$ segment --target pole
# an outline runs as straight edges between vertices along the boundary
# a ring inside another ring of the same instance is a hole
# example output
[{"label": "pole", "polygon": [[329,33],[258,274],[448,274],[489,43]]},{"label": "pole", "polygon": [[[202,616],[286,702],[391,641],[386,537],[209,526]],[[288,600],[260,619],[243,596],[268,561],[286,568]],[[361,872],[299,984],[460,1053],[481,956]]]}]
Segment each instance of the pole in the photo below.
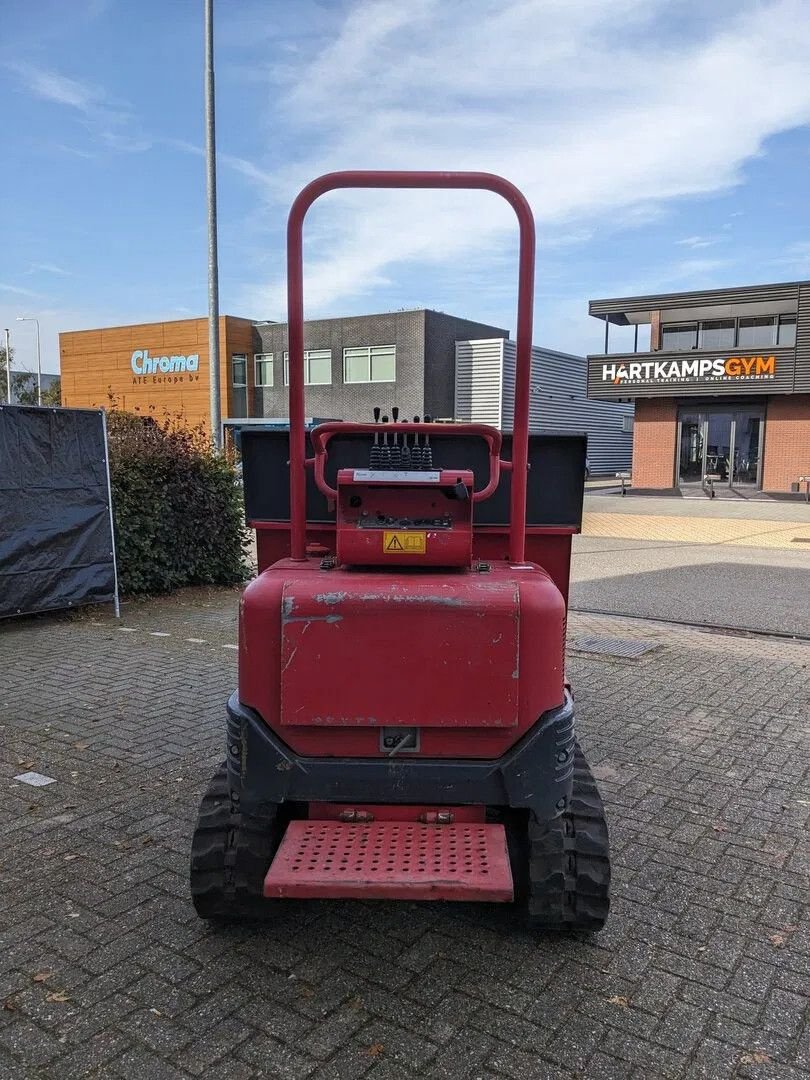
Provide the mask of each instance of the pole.
[{"label": "pole", "polygon": [[37,341],[37,402],[38,406],[42,406],[42,379],[41,358],[40,335],[40,326],[38,318],[35,318]]},{"label": "pole", "polygon": [[5,329],[6,365],[7,397],[7,404],[11,405],[11,366],[10,343],[10,332],[8,328]]},{"label": "pole", "polygon": [[107,419],[106,410],[102,409],[101,413],[104,449],[110,531],[112,565],[114,577],[114,618],[120,618],[120,598],[115,537],[115,529],[111,486]]},{"label": "pole", "polygon": [[209,381],[211,434],[214,447],[221,450],[221,402],[220,379],[218,261],[217,244],[216,167],[214,62],[213,39],[213,0],[204,0],[205,21],[205,104],[206,138],[207,212],[208,226],[208,297],[209,319]]}]

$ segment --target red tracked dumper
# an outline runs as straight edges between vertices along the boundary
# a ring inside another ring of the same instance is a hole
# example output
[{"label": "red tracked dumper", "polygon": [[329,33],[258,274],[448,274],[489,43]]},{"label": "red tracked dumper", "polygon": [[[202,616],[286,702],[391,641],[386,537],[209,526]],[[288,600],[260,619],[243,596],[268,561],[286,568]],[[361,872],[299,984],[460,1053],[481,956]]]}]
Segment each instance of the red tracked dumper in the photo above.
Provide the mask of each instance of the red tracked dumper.
[{"label": "red tracked dumper", "polygon": [[[289,461],[289,507],[257,523],[260,573],[243,594],[239,630],[239,687],[228,703],[227,758],[203,798],[192,847],[191,890],[197,913],[207,919],[271,917],[279,899],[338,898],[508,902],[536,928],[599,930],[609,907],[608,835],[601,800],[575,737],[573,704],[563,669],[571,527],[527,524],[527,485],[532,457],[531,506],[542,503],[549,485],[569,477],[558,451],[528,433],[535,239],[531,209],[515,186],[491,174],[354,172],[330,174],[308,184],[293,204],[288,225],[290,431],[283,464]],[[514,430],[510,437],[487,425],[397,421],[382,424],[324,423],[307,432],[304,419],[302,229],[307,208],[324,192],[343,187],[484,189],[500,194],[514,207],[521,231]],[[246,503],[272,482],[268,471],[257,482],[245,456]],[[581,510],[584,445],[580,442],[576,481],[568,484]]]}]

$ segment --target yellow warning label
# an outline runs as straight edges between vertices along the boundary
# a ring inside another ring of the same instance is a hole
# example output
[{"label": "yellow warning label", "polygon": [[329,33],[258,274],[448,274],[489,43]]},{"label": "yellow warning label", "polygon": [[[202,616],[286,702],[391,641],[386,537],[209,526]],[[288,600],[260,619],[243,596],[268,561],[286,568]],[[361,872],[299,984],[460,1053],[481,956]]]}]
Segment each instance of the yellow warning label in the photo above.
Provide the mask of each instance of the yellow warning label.
[{"label": "yellow warning label", "polygon": [[426,553],[426,541],[427,533],[423,531],[399,530],[395,531],[383,531],[383,553],[394,555],[407,554],[417,555]]}]

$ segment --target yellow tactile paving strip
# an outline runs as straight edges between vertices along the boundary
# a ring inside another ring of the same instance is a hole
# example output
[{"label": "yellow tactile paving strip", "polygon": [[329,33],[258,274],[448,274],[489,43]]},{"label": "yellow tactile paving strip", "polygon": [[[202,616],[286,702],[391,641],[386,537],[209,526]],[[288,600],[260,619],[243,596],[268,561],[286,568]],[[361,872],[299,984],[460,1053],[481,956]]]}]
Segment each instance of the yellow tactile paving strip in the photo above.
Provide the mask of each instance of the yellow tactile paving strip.
[{"label": "yellow tactile paving strip", "polygon": [[777,548],[810,551],[810,524],[786,521],[745,520],[735,519],[586,512],[583,516],[582,535],[593,537],[670,541],[690,543]]}]

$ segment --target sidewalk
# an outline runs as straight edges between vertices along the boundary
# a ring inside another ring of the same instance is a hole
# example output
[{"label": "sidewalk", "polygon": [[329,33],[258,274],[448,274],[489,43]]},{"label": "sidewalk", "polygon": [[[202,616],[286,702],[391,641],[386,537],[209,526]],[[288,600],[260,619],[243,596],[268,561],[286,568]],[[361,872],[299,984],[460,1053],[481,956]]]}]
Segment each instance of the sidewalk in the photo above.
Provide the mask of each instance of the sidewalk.
[{"label": "sidewalk", "polygon": [[[614,852],[613,905],[608,927],[597,937],[528,934],[510,923],[509,911],[486,905],[333,902],[289,904],[268,925],[212,929],[197,921],[188,897],[188,845],[201,793],[224,751],[224,702],[236,683],[237,591],[208,589],[127,604],[119,624],[104,607],[72,620],[61,616],[13,621],[1,628],[0,757],[4,857],[0,871],[0,1079],[193,1080],[197,1077],[398,1080],[652,1080],[796,1080],[808,1074],[806,885],[808,649],[790,642],[732,637],[571,613],[568,668],[576,689],[578,732],[605,796]],[[654,648],[636,661],[587,651],[593,637],[642,638]],[[55,782],[33,789],[12,778],[31,769]]]},{"label": "sidewalk", "polygon": [[585,495],[582,535],[590,537],[611,538],[736,546],[781,548],[810,551],[810,507],[806,503],[776,501],[761,503],[712,500],[689,500],[667,497],[655,498]]}]

